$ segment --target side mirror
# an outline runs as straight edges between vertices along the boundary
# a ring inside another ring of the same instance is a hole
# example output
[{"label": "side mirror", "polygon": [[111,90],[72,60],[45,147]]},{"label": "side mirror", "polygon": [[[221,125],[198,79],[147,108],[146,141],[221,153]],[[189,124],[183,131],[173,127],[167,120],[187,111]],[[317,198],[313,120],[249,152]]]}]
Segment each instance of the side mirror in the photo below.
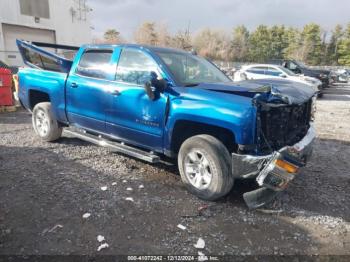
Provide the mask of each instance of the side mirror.
[{"label": "side mirror", "polygon": [[280,77],[284,78],[288,78],[287,77],[285,74],[281,74]]},{"label": "side mirror", "polygon": [[155,101],[155,87],[153,87],[151,81],[147,81],[146,83],[145,81],[144,88],[145,89],[147,96],[148,94],[149,99],[153,101],[154,99]]},{"label": "side mirror", "polygon": [[158,76],[157,75],[155,72],[151,72],[148,80],[144,82],[144,87],[145,91],[148,96],[150,100],[155,100],[157,95],[157,93],[161,93],[164,92],[164,91],[168,85],[168,82],[164,79],[157,79]]},{"label": "side mirror", "polygon": [[157,78],[156,83],[155,85],[157,90],[161,93],[165,91],[165,90],[168,86],[168,81],[165,79],[160,79],[158,80]]}]

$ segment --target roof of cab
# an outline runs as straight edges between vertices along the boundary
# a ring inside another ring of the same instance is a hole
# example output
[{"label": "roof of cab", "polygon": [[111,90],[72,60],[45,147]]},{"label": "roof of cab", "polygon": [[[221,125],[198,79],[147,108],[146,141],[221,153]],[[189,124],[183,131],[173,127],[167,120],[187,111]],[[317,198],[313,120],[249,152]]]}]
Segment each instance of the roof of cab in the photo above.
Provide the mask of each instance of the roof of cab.
[{"label": "roof of cab", "polygon": [[250,64],[248,65],[243,65],[242,68],[246,68],[257,67],[269,67],[282,68],[282,66],[273,64]]},{"label": "roof of cab", "polygon": [[162,47],[148,45],[132,44],[88,44],[80,46],[85,49],[93,48],[96,49],[109,49],[119,47],[125,48],[126,47],[130,47],[142,49],[146,49],[155,52],[170,52],[175,53],[173,52],[180,53],[190,53],[187,51],[183,50],[174,48]]}]

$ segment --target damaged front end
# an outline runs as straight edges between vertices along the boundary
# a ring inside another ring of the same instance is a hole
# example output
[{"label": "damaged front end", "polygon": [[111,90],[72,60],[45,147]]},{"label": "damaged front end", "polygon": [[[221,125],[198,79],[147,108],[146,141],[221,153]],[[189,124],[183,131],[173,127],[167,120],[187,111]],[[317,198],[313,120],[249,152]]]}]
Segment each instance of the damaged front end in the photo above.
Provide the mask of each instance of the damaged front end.
[{"label": "damaged front end", "polygon": [[232,164],[234,177],[255,177],[256,181],[259,186],[257,190],[245,193],[243,196],[246,203],[249,208],[257,208],[264,205],[272,200],[278,193],[286,188],[291,180],[293,180],[298,173],[301,167],[305,166],[312,153],[312,146],[316,135],[313,123],[314,105],[316,94],[313,92],[306,92],[297,96],[292,92],[283,92],[272,86],[265,85],[258,89],[254,90],[257,94],[253,97],[253,103],[257,109],[256,130],[256,144],[254,148],[251,152],[241,152],[232,154]]}]

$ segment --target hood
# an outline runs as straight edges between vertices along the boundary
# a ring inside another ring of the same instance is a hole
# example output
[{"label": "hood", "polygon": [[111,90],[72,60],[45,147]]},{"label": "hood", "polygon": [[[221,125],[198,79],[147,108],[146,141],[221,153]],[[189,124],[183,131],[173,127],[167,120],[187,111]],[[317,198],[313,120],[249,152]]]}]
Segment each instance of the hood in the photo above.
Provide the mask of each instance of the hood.
[{"label": "hood", "polygon": [[310,83],[315,85],[319,85],[323,83],[318,79],[319,78],[309,76],[301,75],[299,75],[300,79],[303,79],[301,80],[306,81]]},{"label": "hood", "polygon": [[281,104],[299,104],[303,103],[308,100],[316,94],[316,90],[308,85],[305,84],[287,80],[267,79],[258,79],[256,80],[248,80],[236,82],[218,83],[204,83],[200,84],[194,88],[207,90],[243,96],[250,97],[256,100],[262,101],[270,103]]},{"label": "hood", "polygon": [[330,71],[329,70],[315,69],[307,68],[303,68],[303,72],[301,73],[306,74],[307,74],[311,76],[319,76],[320,74],[324,74],[328,76],[330,73]]}]

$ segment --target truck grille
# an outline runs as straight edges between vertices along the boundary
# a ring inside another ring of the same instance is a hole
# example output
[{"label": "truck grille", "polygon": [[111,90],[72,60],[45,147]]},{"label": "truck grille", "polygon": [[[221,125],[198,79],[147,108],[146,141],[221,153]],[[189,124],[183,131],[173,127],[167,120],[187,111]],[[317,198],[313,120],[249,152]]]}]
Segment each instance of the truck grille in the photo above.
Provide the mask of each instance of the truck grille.
[{"label": "truck grille", "polygon": [[289,146],[293,145],[302,139],[306,135],[309,128],[309,124],[311,119],[312,99],[300,105],[290,105],[274,107],[272,106],[266,106],[260,107],[258,115],[257,127],[258,149],[261,153],[270,153],[273,151],[278,150],[285,146],[289,145]]}]

